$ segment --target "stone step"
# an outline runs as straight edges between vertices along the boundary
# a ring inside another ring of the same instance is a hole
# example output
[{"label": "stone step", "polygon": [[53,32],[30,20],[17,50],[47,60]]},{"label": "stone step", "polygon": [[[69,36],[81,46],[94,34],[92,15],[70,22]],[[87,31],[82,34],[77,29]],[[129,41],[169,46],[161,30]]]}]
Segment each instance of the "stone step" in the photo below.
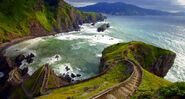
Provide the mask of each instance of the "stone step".
[{"label": "stone step", "polygon": [[108,94],[107,96],[106,94],[106,99],[119,99],[117,98],[113,95],[112,94]]},{"label": "stone step", "polygon": [[126,85],[125,84],[125,88],[131,91],[135,89],[134,86]]},{"label": "stone step", "polygon": [[127,94],[124,94],[120,89],[116,89],[118,90],[115,90],[112,94],[119,99],[124,99],[125,96],[127,96]]},{"label": "stone step", "polygon": [[120,95],[121,96],[117,98],[121,99],[127,99],[128,95],[129,94],[124,93],[121,89],[118,89],[118,91]]},{"label": "stone step", "polygon": [[133,82],[138,83],[140,81],[138,79],[134,79],[129,82]]},{"label": "stone step", "polygon": [[128,94],[132,92],[133,91],[129,89],[124,87],[119,88],[125,93]]}]

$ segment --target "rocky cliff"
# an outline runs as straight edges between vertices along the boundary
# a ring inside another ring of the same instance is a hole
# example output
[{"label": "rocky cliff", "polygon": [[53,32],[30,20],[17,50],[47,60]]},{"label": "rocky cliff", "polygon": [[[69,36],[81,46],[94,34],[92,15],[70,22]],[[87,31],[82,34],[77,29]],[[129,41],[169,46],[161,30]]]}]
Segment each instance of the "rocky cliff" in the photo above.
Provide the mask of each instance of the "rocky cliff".
[{"label": "rocky cliff", "polygon": [[65,32],[79,29],[79,25],[86,23],[95,22],[104,20],[104,18],[101,14],[91,13],[87,13],[81,12],[68,4],[62,0],[1,0],[0,7],[0,44],[11,40],[17,38],[19,38],[27,36],[41,36],[53,34],[61,32]]},{"label": "rocky cliff", "polygon": [[[131,42],[127,43],[122,43],[115,45],[111,46],[104,50],[103,54],[106,53],[110,53],[108,54],[114,53],[112,54],[119,53],[119,51],[124,50],[122,54],[121,52],[120,55],[125,58],[129,58],[136,61],[145,69],[154,74],[158,76],[163,77],[167,74],[168,71],[172,66],[174,62],[176,55],[175,53],[168,50],[167,50],[150,45],[140,42]],[[110,57],[106,57],[106,55],[105,54],[103,58],[102,56],[102,63]],[[118,49],[117,52],[114,52],[115,49]],[[103,69],[103,67],[100,68]]]}]

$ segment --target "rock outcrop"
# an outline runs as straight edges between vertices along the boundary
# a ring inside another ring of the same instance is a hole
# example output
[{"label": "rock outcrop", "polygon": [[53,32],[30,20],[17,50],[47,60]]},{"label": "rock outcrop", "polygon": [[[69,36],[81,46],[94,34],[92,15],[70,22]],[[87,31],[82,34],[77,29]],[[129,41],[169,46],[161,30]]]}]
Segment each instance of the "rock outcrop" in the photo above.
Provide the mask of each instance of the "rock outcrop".
[{"label": "rock outcrop", "polygon": [[174,54],[169,54],[165,55],[162,55],[155,61],[150,70],[150,72],[151,72],[160,77],[162,77],[166,76],[167,73],[172,66],[174,62],[176,55]]},{"label": "rock outcrop", "polygon": [[[164,77],[172,66],[174,62],[176,55],[174,52],[160,48],[150,45],[140,42],[136,42],[132,41],[134,42],[124,43],[120,43],[109,47],[102,53],[109,53],[107,52],[113,53],[110,51],[115,51],[112,49],[119,48],[121,46],[125,46],[123,50],[124,50],[123,53],[119,53],[122,54],[123,54],[124,57],[127,58],[133,57],[143,68],[156,75],[160,77]],[[102,64],[105,61],[106,57],[102,57],[101,62]],[[107,67],[100,67],[100,70],[105,70],[103,69]]]},{"label": "rock outcrop", "polygon": [[103,32],[110,27],[110,24],[108,23],[106,24],[104,24],[99,27],[98,27],[97,31],[99,32]]}]

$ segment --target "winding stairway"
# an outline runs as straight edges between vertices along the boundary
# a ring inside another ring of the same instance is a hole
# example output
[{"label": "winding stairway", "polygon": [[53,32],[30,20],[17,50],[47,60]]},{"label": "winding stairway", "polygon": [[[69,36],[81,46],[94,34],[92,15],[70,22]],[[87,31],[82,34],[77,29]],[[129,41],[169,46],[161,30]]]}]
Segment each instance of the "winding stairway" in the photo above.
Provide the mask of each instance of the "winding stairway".
[{"label": "winding stairway", "polygon": [[130,63],[130,65],[131,63],[133,67],[133,71],[131,75],[128,79],[121,83],[115,86],[113,86],[113,87],[101,92],[95,96],[91,98],[94,99],[130,99],[133,95],[139,86],[141,82],[142,78],[142,70],[141,66],[133,61],[128,59],[125,59],[120,61],[126,61]]}]

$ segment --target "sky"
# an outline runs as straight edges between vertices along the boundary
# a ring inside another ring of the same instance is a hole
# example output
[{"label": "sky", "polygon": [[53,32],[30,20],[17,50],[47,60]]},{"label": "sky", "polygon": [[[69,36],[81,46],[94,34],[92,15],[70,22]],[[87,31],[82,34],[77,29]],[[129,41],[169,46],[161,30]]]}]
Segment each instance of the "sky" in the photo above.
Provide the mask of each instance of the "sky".
[{"label": "sky", "polygon": [[130,4],[136,5],[140,7],[152,9],[166,11],[173,12],[177,12],[182,11],[180,12],[185,12],[185,0],[64,0],[66,1],[72,5],[76,7],[78,7],[90,5],[94,4],[98,2],[122,2]]}]

